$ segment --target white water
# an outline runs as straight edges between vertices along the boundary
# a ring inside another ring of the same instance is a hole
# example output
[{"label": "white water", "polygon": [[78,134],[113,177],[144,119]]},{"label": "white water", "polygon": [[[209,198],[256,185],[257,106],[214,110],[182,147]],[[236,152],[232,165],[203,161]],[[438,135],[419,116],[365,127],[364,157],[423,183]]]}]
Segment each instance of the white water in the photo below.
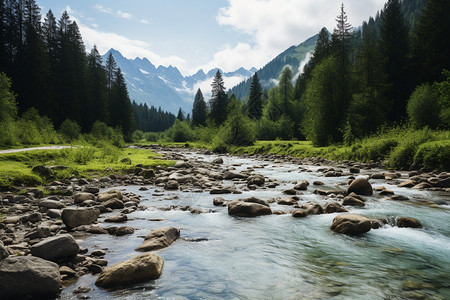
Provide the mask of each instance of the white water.
[{"label": "white water", "polygon": [[[88,295],[94,299],[138,299],[149,298],[174,299],[401,299],[419,295],[436,299],[450,299],[450,237],[448,195],[425,191],[418,191],[386,184],[381,180],[373,180],[372,186],[383,185],[397,194],[405,195],[416,200],[428,200],[443,204],[440,209],[404,202],[389,201],[377,196],[368,197],[365,208],[350,208],[352,213],[373,217],[405,216],[419,219],[424,225],[423,229],[398,228],[389,226],[354,237],[334,233],[328,228],[336,214],[312,215],[298,220],[289,215],[274,215],[255,218],[239,218],[228,216],[226,208],[213,207],[212,201],[215,196],[208,193],[170,192],[161,197],[152,196],[154,188],[150,186],[148,191],[140,191],[138,186],[124,187],[128,191],[142,195],[141,204],[147,206],[148,210],[135,212],[129,215],[129,220],[125,225],[138,228],[132,236],[114,237],[107,235],[96,235],[79,242],[90,250],[108,248],[106,258],[110,265],[138,255],[134,250],[152,229],[168,226],[181,227],[181,237],[186,238],[208,238],[205,242],[191,242],[181,238],[169,247],[158,252],[165,260],[163,274],[158,280],[133,286],[123,290],[106,291],[94,286],[96,276],[86,275],[62,292],[61,299],[76,298],[71,292],[79,286],[88,286],[93,289]],[[330,178],[315,172],[300,172],[297,165],[270,163],[262,169],[254,169],[258,173],[279,180],[282,184],[275,189],[248,191],[240,195],[223,195],[227,200],[254,196],[265,199],[282,195],[281,190],[293,187],[293,180],[321,180],[328,186],[335,188],[346,182],[346,177]],[[166,207],[174,204],[186,205],[202,209],[205,213],[197,215],[186,211],[160,211],[157,207]],[[242,163],[235,169],[242,170],[265,162],[237,158],[225,157],[225,164]],[[324,203],[328,198],[312,194],[315,188],[311,184],[299,203],[312,200]],[[418,282],[415,291],[410,291],[402,288],[406,281]],[[271,204],[271,209],[289,211],[289,207]],[[164,218],[163,222],[150,222],[151,218]],[[162,200],[173,195],[180,196],[175,200]],[[315,171],[318,167],[304,166]],[[214,158],[207,156],[203,158],[209,161]]]}]

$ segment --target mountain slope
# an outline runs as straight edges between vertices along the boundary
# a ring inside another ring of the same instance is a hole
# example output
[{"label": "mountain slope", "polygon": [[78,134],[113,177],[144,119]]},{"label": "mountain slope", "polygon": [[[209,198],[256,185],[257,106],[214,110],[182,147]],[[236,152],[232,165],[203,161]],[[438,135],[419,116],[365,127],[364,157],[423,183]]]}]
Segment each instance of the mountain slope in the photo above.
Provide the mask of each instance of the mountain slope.
[{"label": "mountain slope", "polygon": [[[291,67],[295,78],[296,78],[305,65],[309,60],[314,51],[314,50],[318,35],[316,35],[296,46],[292,46],[276,57],[257,72],[259,78],[263,89],[269,89],[277,84],[279,76],[283,68],[288,65]],[[229,94],[234,93],[238,99],[243,99],[247,97],[250,89],[251,79],[249,78],[229,90]]]},{"label": "mountain slope", "polygon": [[[190,76],[183,76],[177,68],[173,66],[166,67],[162,66],[155,67],[147,58],[126,59],[118,50],[110,49],[107,53],[102,56],[104,62],[111,52],[117,64],[123,73],[127,84],[130,100],[139,104],[144,102],[149,106],[161,107],[164,110],[176,114],[180,107],[186,114],[191,112],[196,89],[201,88],[206,100],[209,99],[212,79],[218,69],[217,68],[210,70],[206,73],[202,70]],[[235,84],[251,76],[255,71],[255,69],[248,70],[241,68],[233,72],[222,73],[226,84],[232,83]]]}]

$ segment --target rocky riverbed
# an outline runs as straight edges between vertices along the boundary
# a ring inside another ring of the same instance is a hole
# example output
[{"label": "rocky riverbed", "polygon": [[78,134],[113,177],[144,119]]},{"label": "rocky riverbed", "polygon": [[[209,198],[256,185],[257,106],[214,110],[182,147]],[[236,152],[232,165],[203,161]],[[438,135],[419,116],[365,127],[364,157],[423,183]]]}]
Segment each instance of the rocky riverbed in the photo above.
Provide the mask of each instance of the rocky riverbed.
[{"label": "rocky riverbed", "polygon": [[[366,267],[370,275],[379,279],[388,266],[382,266],[386,259],[393,259],[392,254],[403,264],[396,269],[412,270],[402,275],[394,272],[390,282],[372,283],[367,279],[356,282],[373,288],[374,299],[390,297],[445,298],[450,292],[444,281],[449,278],[439,272],[439,268],[450,266],[450,230],[446,221],[449,215],[450,173],[395,172],[383,170],[378,163],[333,162],[320,158],[300,159],[267,155],[244,157],[218,156],[205,150],[169,149],[155,148],[168,159],[177,161],[174,167],[148,170],[138,165],[128,175],[117,175],[89,180],[74,177],[64,182],[52,182],[47,188],[55,194],[46,197],[37,188],[26,188],[27,192],[19,194],[5,193],[0,195],[0,211],[4,216],[0,226],[0,297],[45,296],[67,298],[129,298],[150,296],[198,298],[207,297],[230,298],[293,297],[320,298],[332,296],[358,298],[358,289],[348,281],[355,281],[351,273]],[[375,262],[355,258],[354,249],[338,260],[328,247],[344,252],[348,245],[361,248],[359,253],[372,251],[377,258],[375,271],[368,266]],[[438,240],[442,248],[434,250],[434,244],[419,249],[409,248],[408,241],[396,240],[398,234],[409,235],[426,242]],[[427,274],[419,275],[421,267],[411,265],[411,259],[420,257]],[[275,271],[280,280],[270,280],[263,275]],[[295,256],[297,252],[309,253],[312,246],[315,251],[301,258]],[[264,283],[268,287],[259,289],[270,294],[259,294],[255,289]],[[335,277],[323,270],[327,266],[335,271]],[[445,276],[440,279],[430,276],[434,273]],[[302,280],[303,289],[293,283]],[[348,261],[353,256],[355,266]]]}]

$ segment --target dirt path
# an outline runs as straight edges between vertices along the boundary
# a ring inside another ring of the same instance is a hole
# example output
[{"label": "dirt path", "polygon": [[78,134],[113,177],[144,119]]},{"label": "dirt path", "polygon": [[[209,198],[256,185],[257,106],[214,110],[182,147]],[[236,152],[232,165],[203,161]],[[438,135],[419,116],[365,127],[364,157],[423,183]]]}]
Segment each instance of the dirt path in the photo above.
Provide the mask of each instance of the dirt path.
[{"label": "dirt path", "polygon": [[43,146],[41,147],[34,147],[28,148],[14,149],[0,150],[0,154],[12,153],[28,151],[39,150],[57,150],[66,148],[70,148],[70,146]]}]

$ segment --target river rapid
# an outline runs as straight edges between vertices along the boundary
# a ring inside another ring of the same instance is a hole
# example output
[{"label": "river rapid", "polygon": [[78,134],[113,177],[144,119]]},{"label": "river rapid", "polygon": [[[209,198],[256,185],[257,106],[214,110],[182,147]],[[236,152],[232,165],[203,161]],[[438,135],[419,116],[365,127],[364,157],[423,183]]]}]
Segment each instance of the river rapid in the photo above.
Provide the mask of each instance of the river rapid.
[{"label": "river rapid", "polygon": [[[236,172],[252,169],[252,173],[261,174],[279,183],[278,187],[250,190],[241,182],[234,180],[223,180],[221,184],[241,191],[241,194],[212,195],[208,192],[194,189],[167,191],[156,185],[145,186],[148,190],[140,190],[141,186],[122,186],[113,188],[141,195],[141,203],[146,209],[132,212],[124,225],[134,227],[135,234],[117,237],[109,235],[94,235],[78,240],[80,245],[89,249],[105,249],[109,266],[141,254],[134,250],[151,230],[169,226],[180,228],[182,236],[170,246],[156,252],[165,260],[162,276],[156,280],[113,291],[102,290],[94,285],[97,275],[84,275],[61,292],[60,299],[73,299],[78,296],[71,292],[83,285],[93,289],[85,295],[95,299],[344,299],[450,299],[450,217],[449,194],[442,191],[431,191],[397,187],[396,183],[378,179],[369,180],[373,187],[383,186],[399,195],[407,196],[411,201],[392,201],[374,191],[373,196],[366,196],[365,207],[346,207],[351,213],[373,218],[386,218],[391,224],[358,236],[348,236],[332,232],[329,228],[333,219],[338,213],[310,215],[305,218],[292,218],[292,207],[271,203],[272,211],[287,212],[252,218],[234,217],[229,215],[226,207],[213,206],[214,197],[221,196],[228,200],[256,197],[267,200],[284,196],[282,191],[293,188],[295,181],[307,180],[311,183],[306,191],[299,193],[299,205],[308,201],[324,204],[334,197],[314,194],[313,181],[323,181],[325,188],[346,190],[349,173],[344,168],[344,177],[324,177],[318,165],[301,165],[273,160],[261,160],[245,157],[222,156],[225,168],[234,168]],[[210,162],[218,156],[186,150],[177,153],[187,160]],[[421,229],[395,227],[395,218],[400,216],[416,218],[424,225]],[[199,214],[177,209],[162,210],[172,205],[190,206],[203,212]],[[363,170],[355,177],[365,177],[382,169]],[[108,227],[107,223],[99,223],[103,227]],[[407,178],[406,171],[401,177]]]}]

